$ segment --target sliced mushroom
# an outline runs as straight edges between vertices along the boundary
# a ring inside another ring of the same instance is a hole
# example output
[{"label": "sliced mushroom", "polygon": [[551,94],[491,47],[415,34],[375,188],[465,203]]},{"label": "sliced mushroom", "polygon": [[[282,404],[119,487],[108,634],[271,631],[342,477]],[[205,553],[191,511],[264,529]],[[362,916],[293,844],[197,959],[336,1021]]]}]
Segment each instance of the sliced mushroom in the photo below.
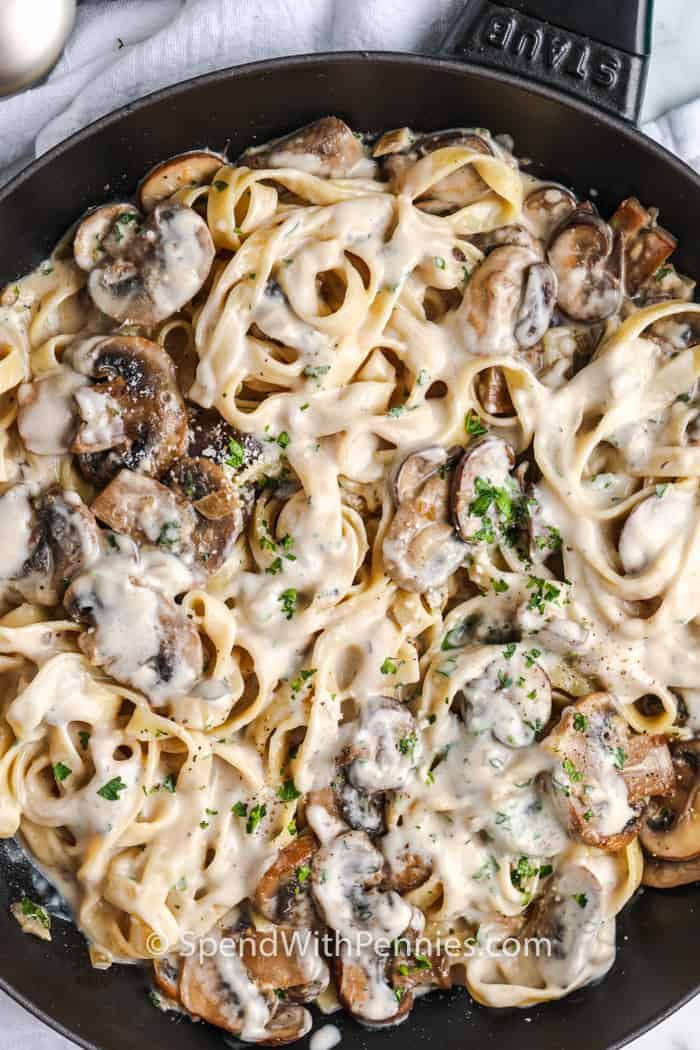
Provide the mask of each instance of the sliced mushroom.
[{"label": "sliced mushroom", "polygon": [[476,354],[512,354],[520,348],[526,349],[534,345],[544,334],[549,326],[556,301],[556,278],[549,265],[540,261],[536,253],[530,249],[511,245],[504,245],[494,249],[473,272],[467,287],[461,309],[464,318],[467,343]]},{"label": "sliced mushroom", "polygon": [[151,478],[123,469],[101,492],[91,506],[93,514],[101,521],[115,531],[130,536],[138,545],[149,544],[162,546],[172,553],[187,560],[192,560],[193,537],[196,526],[196,514],[191,505],[179,499],[170,489]]},{"label": "sliced mushroom", "polygon": [[357,724],[353,725],[352,742],[346,753],[345,773],[350,783],[360,791],[369,794],[398,789],[404,785],[420,759],[422,750],[415,720],[408,708],[392,698],[380,696],[369,698],[364,704]]},{"label": "sliced mushroom", "polygon": [[403,894],[407,893],[424,884],[430,877],[433,870],[431,861],[408,849],[389,861],[388,881],[392,888]]},{"label": "sliced mushroom", "polygon": [[22,384],[18,390],[18,406],[17,425],[24,447],[35,454],[44,455],[60,455],[69,452],[78,426],[75,396],[76,392],[88,383],[88,379],[64,365],[41,375],[32,382]]},{"label": "sliced mushroom", "polygon": [[77,371],[94,381],[90,386],[80,388],[75,394],[81,424],[70,449],[78,453],[81,472],[95,485],[102,486],[114,477],[122,467],[152,475],[160,474],[176,458],[184,454],[187,437],[187,415],[178,387],[174,365],[165,351],[157,344],[139,337],[116,335],[80,347],[72,354],[73,364]]},{"label": "sliced mushroom", "polygon": [[519,494],[517,484],[510,474],[515,461],[514,454],[509,444],[500,438],[493,436],[488,436],[468,446],[453,475],[450,497],[451,516],[458,534],[469,545],[483,544],[488,545],[496,543],[503,528],[511,523],[513,515],[513,499]]},{"label": "sliced mushroom", "polygon": [[204,410],[190,403],[187,407],[188,413],[188,456],[196,458],[201,457],[209,459],[232,475],[237,475],[245,472],[262,456],[262,447],[253,434],[245,433],[232,426],[214,409]]},{"label": "sliced mushroom", "polygon": [[311,889],[317,908],[326,923],[354,945],[360,932],[364,934],[363,941],[369,938],[373,941],[391,941],[400,937],[415,920],[414,909],[393,890],[383,891],[379,888],[384,876],[384,858],[365,833],[360,831],[347,831],[321,847],[314,856],[312,864]]},{"label": "sliced mushroom", "polygon": [[255,890],[254,903],[256,908],[264,917],[277,924],[306,928],[314,926],[318,920],[310,897],[309,868],[314,854],[318,847],[318,842],[310,830],[302,833],[280,851],[272,865],[266,869]]},{"label": "sliced mushroom", "polygon": [[56,605],[71,580],[98,559],[104,547],[102,536],[94,518],[75,492],[53,488],[34,498],[25,485],[17,485],[5,492],[0,498],[0,579],[6,581],[28,601],[42,605]]},{"label": "sliced mushroom", "polygon": [[395,502],[399,505],[416,497],[424,483],[434,474],[448,463],[449,453],[440,446],[433,446],[410,454],[400,462],[394,475],[393,488]]},{"label": "sliced mushroom", "polygon": [[625,248],[625,282],[628,295],[633,296],[637,294],[641,286],[654,275],[674,251],[677,245],[677,239],[662,227],[657,226],[653,216],[635,197],[623,200],[610,220],[611,227],[621,233]]},{"label": "sliced mushroom", "polygon": [[229,556],[236,541],[243,531],[249,515],[252,503],[252,489],[248,486],[236,486],[228,478],[224,470],[206,457],[184,457],[168,469],[162,476],[162,482],[180,496],[181,501],[190,499],[196,513],[193,535],[193,558],[209,573],[216,572]]},{"label": "sliced mushroom", "polygon": [[239,164],[254,168],[269,168],[292,167],[320,177],[340,178],[349,177],[366,155],[361,142],[340,118],[329,116],[316,121],[291,134],[245,151],[238,160]]},{"label": "sliced mushroom", "polygon": [[624,254],[621,234],[615,233],[598,215],[579,207],[565,217],[562,224],[554,230],[548,248],[548,260],[558,280],[557,305],[573,320],[589,323],[602,321],[616,313],[622,302],[624,271]]},{"label": "sliced mushroom", "polygon": [[[273,990],[278,987],[283,996],[284,990],[278,985],[260,987],[249,967],[252,955],[245,955],[247,939],[257,937],[257,932],[249,929],[218,934],[218,949],[213,952],[195,952],[185,958],[179,989],[180,1002],[189,1013],[240,1037],[244,1041],[273,1046],[286,1044],[304,1036],[311,1026],[311,1017],[302,1006],[288,1006]],[[276,953],[259,960],[266,966],[265,974],[280,965],[280,980],[295,979],[301,975],[294,967]],[[216,938],[211,933],[207,939],[209,945]]]},{"label": "sliced mushroom", "polygon": [[553,231],[577,206],[576,196],[569,190],[562,186],[555,184],[544,184],[529,193],[526,197],[523,204],[523,214],[534,234],[546,242]]},{"label": "sliced mushroom", "polygon": [[203,673],[202,644],[196,628],[171,598],[125,573],[121,564],[111,567],[108,560],[100,570],[95,569],[74,579],[64,598],[64,605],[71,618],[89,628],[78,638],[78,644],[92,664],[105,669],[113,678],[142,692],[158,707],[171,698],[188,694]]},{"label": "sliced mushroom", "polygon": [[383,793],[369,793],[355,786],[348,778],[343,769],[333,782],[334,810],[350,828],[364,832],[372,837],[384,834],[386,830],[385,813],[385,799]]},{"label": "sliced mushroom", "polygon": [[442,586],[463,561],[467,552],[464,546],[456,537],[448,518],[449,484],[441,457],[434,449],[428,449],[425,453],[417,452],[411,454],[399,469],[395,486],[396,494],[406,494],[398,509],[383,541],[383,554],[386,570],[390,577],[407,591],[421,592]]},{"label": "sliced mushroom", "polygon": [[633,733],[608,694],[594,693],[566,708],[559,721],[541,746],[553,756],[554,769],[543,781],[544,788],[566,820],[572,832],[586,844],[610,851],[620,849],[636,836],[645,804],[651,795],[667,795],[673,788],[673,766],[664,737]]},{"label": "sliced mushroom", "polygon": [[90,213],[79,226],[75,234],[74,251],[77,264],[89,272],[88,291],[95,305],[107,315],[120,322],[127,321],[152,326],[177,312],[199,291],[207,277],[215,254],[213,242],[206,223],[194,210],[175,202],[164,202],[157,205],[147,218],[125,205],[110,205]]},{"label": "sliced mushroom", "polygon": [[700,879],[700,740],[676,741],[671,746],[674,775],[672,791],[667,797],[653,798],[647,808],[639,833],[639,839],[646,853],[644,876],[645,883],[664,887],[683,884]]},{"label": "sliced mushroom", "polygon": [[[494,149],[484,136],[469,129],[449,129],[444,131],[405,138],[405,148],[400,152],[392,150],[381,155],[380,162],[382,171],[391,181],[400,178],[404,171],[422,157],[445,147],[460,146],[485,155],[493,155]],[[421,206],[434,210],[450,210],[456,207],[462,207],[478,199],[488,191],[488,186],[472,165],[465,165],[430,188],[429,192],[421,202]]]},{"label": "sliced mushroom", "polygon": [[521,942],[528,943],[528,938],[540,938],[549,944],[549,950],[538,952],[535,964],[546,984],[558,988],[567,988],[581,978],[589,962],[602,921],[602,886],[589,869],[576,865],[568,868],[547,883],[544,893],[535,902],[521,933]]},{"label": "sliced mushroom", "polygon": [[241,959],[257,987],[264,992],[283,992],[283,998],[296,1003],[305,1003],[313,1000],[327,988],[329,981],[328,967],[320,955],[318,938],[311,933],[301,938],[292,927],[279,926],[274,932],[247,927],[241,934]]},{"label": "sliced mushroom", "polygon": [[182,969],[182,960],[179,956],[172,954],[166,954],[153,960],[154,979],[157,986],[170,1000],[177,1002],[179,998],[179,986]]},{"label": "sliced mushroom", "polygon": [[392,966],[392,955],[372,948],[354,948],[343,941],[334,962],[338,996],[342,1004],[349,1013],[367,1027],[376,1028],[397,1024],[406,1019],[414,1004],[413,987],[404,981],[395,981]]},{"label": "sliced mushroom", "polygon": [[476,392],[479,402],[485,411],[492,415],[501,416],[509,416],[513,414],[514,408],[509,392],[506,378],[502,369],[496,366],[491,366],[480,371],[476,380]]},{"label": "sliced mushroom", "polygon": [[392,968],[391,983],[394,988],[406,991],[412,991],[417,988],[439,988],[445,990],[452,986],[451,967],[449,956],[441,954],[436,954],[428,956],[407,954],[409,955],[398,954],[392,959]]},{"label": "sliced mushroom", "polygon": [[494,658],[479,676],[464,684],[455,698],[455,707],[471,732],[478,734],[489,731],[506,746],[516,748],[530,746],[549,720],[551,709],[551,686],[548,676],[525,647],[512,643],[505,648],[493,646]]},{"label": "sliced mushroom", "polygon": [[544,258],[544,245],[541,239],[535,236],[531,231],[521,224],[512,224],[474,235],[471,240],[482,252],[487,253],[497,247],[505,245],[517,246],[529,249],[541,259]]},{"label": "sliced mushroom", "polygon": [[695,494],[671,484],[659,489],[660,494],[651,496],[637,504],[627,518],[621,532],[618,547],[621,563],[626,573],[644,572],[677,538],[686,535],[694,521],[696,509]]},{"label": "sliced mushroom", "polygon": [[158,203],[170,197],[180,189],[199,186],[210,183],[216,173],[225,163],[224,158],[212,152],[196,150],[182,153],[156,165],[148,171],[140,183],[138,191],[139,204],[142,211],[150,213]]}]

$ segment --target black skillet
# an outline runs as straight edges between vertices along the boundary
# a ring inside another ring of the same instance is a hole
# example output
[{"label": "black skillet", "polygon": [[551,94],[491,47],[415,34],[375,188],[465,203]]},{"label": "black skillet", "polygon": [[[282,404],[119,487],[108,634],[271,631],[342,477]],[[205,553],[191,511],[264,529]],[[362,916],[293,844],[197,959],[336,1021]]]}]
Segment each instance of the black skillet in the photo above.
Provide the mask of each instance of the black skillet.
[{"label": "black skillet", "polygon": [[[406,124],[425,130],[473,124],[514,135],[519,156],[534,158],[532,169],[571,184],[583,197],[592,193],[605,216],[629,193],[660,208],[663,223],[681,238],[675,261],[680,270],[700,276],[700,177],[640,134],[633,123],[639,113],[648,53],[651,0],[511,0],[507,6],[472,0],[447,38],[441,57],[350,53],[276,60],[212,74],[159,92],[92,125],[30,166],[0,193],[0,285],[40,262],[61,234],[86,207],[131,193],[138,178],[156,161],[195,146],[228,147],[229,156],[330,112],[346,119],[354,128],[376,130]],[[429,1043],[445,1050],[463,1050],[471,1044],[482,1050],[611,1050],[643,1031],[694,994],[700,985],[697,940],[700,885],[668,892],[644,891],[626,908],[618,923],[618,961],[603,982],[559,1002],[523,1011],[492,1011],[471,1003],[464,991],[436,994],[418,1004],[406,1025],[380,1032],[366,1031],[348,1019],[335,1017],[347,1049],[414,1050]],[[49,1024],[90,1050],[203,1050],[222,1047],[222,1032],[158,1013],[148,1001],[146,974],[133,966],[98,972],[90,968],[83,940],[73,927],[58,920],[51,946],[22,934],[7,909],[29,885],[26,871],[0,852],[0,986]]]}]

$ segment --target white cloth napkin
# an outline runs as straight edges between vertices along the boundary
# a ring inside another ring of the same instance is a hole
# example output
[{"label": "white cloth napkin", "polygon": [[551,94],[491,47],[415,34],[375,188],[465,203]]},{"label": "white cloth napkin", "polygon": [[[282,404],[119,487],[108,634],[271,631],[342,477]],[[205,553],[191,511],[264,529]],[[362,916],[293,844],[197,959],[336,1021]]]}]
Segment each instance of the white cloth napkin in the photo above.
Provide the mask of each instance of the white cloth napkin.
[{"label": "white cloth napkin", "polygon": [[[76,27],[56,68],[42,85],[0,102],[0,184],[30,160],[90,122],[129,101],[184,78],[231,65],[279,55],[329,50],[376,49],[403,51],[433,51],[465,0],[92,0],[79,6]],[[700,167],[700,101],[680,107],[645,127],[648,133],[695,166]]]}]

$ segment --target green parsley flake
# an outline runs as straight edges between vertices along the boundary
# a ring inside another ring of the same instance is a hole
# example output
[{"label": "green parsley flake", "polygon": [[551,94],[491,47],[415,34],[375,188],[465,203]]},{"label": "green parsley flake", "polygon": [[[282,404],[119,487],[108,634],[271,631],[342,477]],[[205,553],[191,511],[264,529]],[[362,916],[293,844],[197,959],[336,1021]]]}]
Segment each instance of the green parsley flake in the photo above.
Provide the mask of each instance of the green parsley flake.
[{"label": "green parsley flake", "polygon": [[56,782],[61,782],[63,781],[72,774],[72,769],[63,763],[62,762],[58,762],[53,765],[53,772]]},{"label": "green parsley flake", "polygon": [[397,672],[397,663],[392,657],[386,657],[380,667],[380,672],[384,675],[395,675]]},{"label": "green parsley flake", "polygon": [[277,791],[277,797],[282,801],[292,801],[300,797],[301,793],[296,788],[292,780],[288,780],[279,787]]},{"label": "green parsley flake", "polygon": [[247,834],[253,834],[267,813],[267,809],[265,804],[256,804],[250,811],[246,826],[246,830]]},{"label": "green parsley flake", "polygon": [[231,437],[228,443],[229,453],[228,457],[224,460],[225,464],[233,469],[237,469],[244,463],[245,457],[245,451],[242,445],[235,439]]},{"label": "green parsley flake", "polygon": [[281,604],[284,615],[287,620],[291,620],[296,610],[298,598],[297,590],[293,588],[288,588],[278,596],[278,600]]},{"label": "green parsley flake", "polygon": [[479,416],[474,410],[470,409],[465,417],[465,430],[468,435],[473,436],[480,436],[487,433],[487,429],[483,424]]},{"label": "green parsley flake", "polygon": [[119,775],[106,783],[96,793],[104,799],[110,801],[119,801],[121,792],[127,789],[127,785]]}]

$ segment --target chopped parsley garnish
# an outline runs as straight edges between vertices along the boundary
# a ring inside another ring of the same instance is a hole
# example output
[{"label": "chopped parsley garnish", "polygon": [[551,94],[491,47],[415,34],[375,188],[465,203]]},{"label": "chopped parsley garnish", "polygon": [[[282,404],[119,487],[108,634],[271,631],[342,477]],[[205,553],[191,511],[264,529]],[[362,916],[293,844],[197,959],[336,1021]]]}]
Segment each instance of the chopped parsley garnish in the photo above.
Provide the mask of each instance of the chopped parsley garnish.
[{"label": "chopped parsley garnish", "polygon": [[164,789],[170,793],[175,793],[176,789],[176,779],[174,773],[169,773],[163,780],[162,785]]},{"label": "chopped parsley garnish", "polygon": [[547,536],[541,535],[537,536],[535,541],[538,549],[543,550],[548,548],[552,551],[557,551],[561,549],[563,543],[561,535],[558,529],[552,526],[546,526]]},{"label": "chopped parsley garnish", "polygon": [[662,281],[668,274],[672,272],[672,268],[669,266],[662,266],[657,269],[653,276],[653,279],[658,282]]},{"label": "chopped parsley garnish", "polygon": [[614,749],[614,764],[617,769],[621,771],[624,767],[628,757],[627,752],[621,747],[619,746]]},{"label": "chopped parsley garnish", "polygon": [[405,994],[406,990],[407,989],[399,987],[394,989],[394,996],[398,1004],[400,1004]]},{"label": "chopped parsley garnish", "polygon": [[277,791],[277,797],[282,801],[292,801],[300,797],[301,793],[296,788],[292,780],[288,780],[279,787]]},{"label": "chopped parsley garnish", "polygon": [[88,731],[83,730],[79,731],[78,735],[81,747],[83,750],[87,750],[88,748],[91,736]]},{"label": "chopped parsley garnish", "polygon": [[416,378],[416,386],[422,386],[426,384],[428,377],[428,373],[425,368],[421,368]]},{"label": "chopped parsley garnish", "polygon": [[565,758],[562,763],[562,768],[572,782],[579,782],[583,780],[583,773],[577,769],[571,759]]},{"label": "chopped parsley garnish", "polygon": [[417,737],[415,732],[412,732],[398,741],[397,746],[400,752],[405,755],[412,754],[417,744]]},{"label": "chopped parsley garnish", "polygon": [[502,593],[508,590],[509,586],[507,582],[504,579],[500,578],[497,580],[492,580],[492,584],[494,592],[498,593]]},{"label": "chopped parsley garnish", "polygon": [[156,541],[158,545],[167,546],[172,546],[178,542],[180,534],[180,527],[178,521],[167,521],[162,527]]},{"label": "chopped parsley garnish", "polygon": [[579,893],[573,895],[573,900],[577,903],[580,908],[585,908],[588,902],[588,899],[585,893]]},{"label": "chopped parsley garnish", "polygon": [[499,686],[498,684],[498,689],[505,689],[509,687],[513,684],[513,680],[507,673],[500,669],[497,674]]},{"label": "chopped parsley garnish", "polygon": [[472,878],[477,881],[485,877],[490,878],[500,870],[500,866],[495,857],[492,854],[487,861],[472,875]]},{"label": "chopped parsley garnish", "polygon": [[536,660],[541,655],[541,651],[537,648],[533,648],[525,653],[525,659],[526,667],[532,667]]},{"label": "chopped parsley garnish", "polygon": [[235,439],[231,437],[228,443],[229,454],[224,461],[226,465],[234,469],[238,468],[244,463],[245,457],[245,451],[242,445]]},{"label": "chopped parsley garnish", "polygon": [[575,712],[573,716],[573,725],[575,730],[581,732],[586,732],[588,724],[588,717],[579,712]]},{"label": "chopped parsley garnish", "polygon": [[380,672],[384,675],[392,675],[397,673],[397,663],[392,657],[386,657],[380,667]]},{"label": "chopped parsley garnish", "polygon": [[513,642],[506,645],[502,652],[503,657],[508,660],[512,658],[516,651],[517,647],[517,643]]},{"label": "chopped parsley garnish", "polygon": [[587,822],[591,820],[593,816],[594,815],[592,810],[589,809],[583,813],[583,819]]},{"label": "chopped parsley garnish", "polygon": [[479,416],[474,410],[470,409],[465,416],[465,430],[468,435],[473,436],[479,436],[487,433],[487,429],[483,424]]},{"label": "chopped parsley garnish", "polygon": [[72,769],[60,761],[53,765],[53,774],[56,781],[61,782],[63,781],[72,774]]},{"label": "chopped parsley garnish", "polygon": [[303,375],[306,377],[315,379],[325,375],[330,371],[331,366],[329,363],[324,365],[310,366],[308,365],[303,368]]},{"label": "chopped parsley garnish", "polygon": [[250,834],[254,833],[257,828],[266,814],[267,810],[265,804],[256,804],[250,811],[246,826],[246,832]]},{"label": "chopped parsley garnish", "polygon": [[543,878],[550,876],[553,872],[553,868],[551,864],[541,865],[538,872],[539,877]]},{"label": "chopped parsley garnish", "polygon": [[388,411],[387,415],[392,418],[398,418],[404,413],[405,409],[405,405],[398,405],[393,407]]},{"label": "chopped parsley garnish", "polygon": [[417,953],[414,957],[415,964],[415,968],[419,970],[429,970],[431,967],[431,963],[429,959],[425,956]]},{"label": "chopped parsley garnish", "polygon": [[296,878],[299,883],[302,884],[306,883],[311,877],[311,868],[305,865],[297,868],[296,871]]},{"label": "chopped parsley garnish", "polygon": [[518,861],[515,869],[511,871],[511,883],[519,890],[524,890],[524,884],[538,874],[538,869],[531,865],[528,857],[522,855]]},{"label": "chopped parsley garnish", "polygon": [[291,620],[296,610],[298,598],[297,590],[294,588],[288,588],[278,596],[278,600],[281,604],[284,615],[287,620]]},{"label": "chopped parsley garnish", "polygon": [[546,612],[546,603],[557,601],[561,593],[561,589],[551,582],[540,577],[536,577],[531,575],[528,579],[528,588],[534,592],[529,597],[528,609],[534,609],[542,613]]},{"label": "chopped parsley garnish", "polygon": [[51,919],[46,909],[32,901],[26,896],[22,899],[21,906],[22,914],[27,917],[35,919],[47,930],[51,928]]},{"label": "chopped parsley garnish", "polygon": [[298,833],[298,829],[296,823],[296,819],[292,817],[292,820],[288,823],[287,828],[288,833],[292,836],[296,836]]},{"label": "chopped parsley garnish", "polygon": [[316,668],[311,668],[309,669],[301,669],[298,676],[291,681],[291,689],[294,694],[300,691],[305,683],[316,673]]},{"label": "chopped parsley garnish", "polygon": [[277,443],[282,449],[286,449],[290,443],[290,439],[289,435],[286,431],[282,431],[277,438]]},{"label": "chopped parsley garnish", "polygon": [[440,256],[434,256],[434,263],[437,268],[443,270],[446,268],[446,263],[444,258]]},{"label": "chopped parsley garnish", "polygon": [[283,565],[281,557],[277,556],[265,570],[265,574],[275,575],[279,573],[283,570]]},{"label": "chopped parsley garnish", "polygon": [[119,801],[121,792],[127,789],[127,785],[119,775],[109,781],[97,790],[97,794],[107,801]]},{"label": "chopped parsley garnish", "polygon": [[236,816],[242,818],[247,817],[248,812],[248,808],[247,804],[241,801],[236,801],[231,808],[231,812]]},{"label": "chopped parsley garnish", "polygon": [[657,484],[655,487],[655,494],[656,498],[660,499],[663,497],[669,486],[668,482],[661,484]]}]

